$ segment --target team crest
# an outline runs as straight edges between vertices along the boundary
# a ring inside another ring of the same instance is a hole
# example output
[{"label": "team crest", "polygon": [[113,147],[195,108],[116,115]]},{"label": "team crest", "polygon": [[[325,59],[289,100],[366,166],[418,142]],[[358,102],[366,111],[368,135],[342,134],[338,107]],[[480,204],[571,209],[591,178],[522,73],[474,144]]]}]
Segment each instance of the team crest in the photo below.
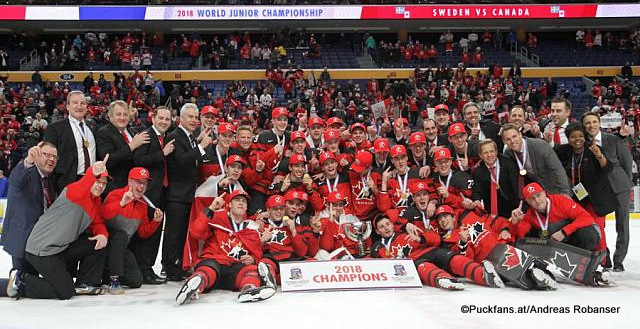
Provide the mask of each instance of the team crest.
[{"label": "team crest", "polygon": [[508,271],[514,268],[523,267],[526,256],[523,251],[512,246],[506,245],[507,249],[505,252],[505,256],[504,260],[501,265],[501,266],[505,267]]}]

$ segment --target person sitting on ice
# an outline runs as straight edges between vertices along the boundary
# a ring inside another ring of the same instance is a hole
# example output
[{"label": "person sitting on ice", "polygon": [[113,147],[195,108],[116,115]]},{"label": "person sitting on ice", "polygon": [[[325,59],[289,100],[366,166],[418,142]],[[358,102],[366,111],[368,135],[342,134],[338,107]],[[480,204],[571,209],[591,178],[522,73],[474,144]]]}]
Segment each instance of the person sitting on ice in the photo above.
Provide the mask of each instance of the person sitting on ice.
[{"label": "person sitting on ice", "polygon": [[207,292],[213,289],[240,290],[237,300],[241,302],[251,302],[264,300],[272,297],[276,291],[274,278],[266,264],[257,262],[263,257],[262,244],[258,230],[258,224],[246,219],[249,195],[242,190],[235,190],[225,198],[226,192],[215,198],[208,208],[201,212],[191,224],[189,230],[190,235],[199,241],[203,242],[202,253],[198,260],[193,273],[184,284],[175,299],[177,305],[182,305],[197,297],[199,292]]},{"label": "person sitting on ice", "polygon": [[[465,277],[480,285],[501,288],[505,286],[490,262],[478,263],[458,253],[440,247],[440,236],[432,230],[421,231],[419,235],[408,233],[395,233],[393,224],[387,215],[381,214],[376,217],[373,223],[377,234],[382,238],[371,247],[371,256],[375,258],[410,258],[414,261],[420,278],[423,283],[433,287],[451,290],[464,290],[464,284],[456,279],[451,273]],[[440,206],[436,212],[436,216],[454,212],[449,206]]]}]

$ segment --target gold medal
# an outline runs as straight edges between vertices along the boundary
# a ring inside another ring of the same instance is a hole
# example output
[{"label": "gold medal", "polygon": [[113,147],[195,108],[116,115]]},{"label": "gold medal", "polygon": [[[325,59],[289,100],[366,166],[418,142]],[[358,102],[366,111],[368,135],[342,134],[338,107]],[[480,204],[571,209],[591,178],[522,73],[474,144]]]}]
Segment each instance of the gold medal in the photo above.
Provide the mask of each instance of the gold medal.
[{"label": "gold medal", "polygon": [[544,238],[548,238],[549,234],[549,231],[547,230],[542,230],[541,237]]},{"label": "gold medal", "polygon": [[83,140],[83,146],[86,148],[90,147],[89,146],[89,141],[85,140]]},{"label": "gold medal", "polygon": [[527,174],[527,170],[523,168],[524,169],[520,169],[519,173],[521,176],[525,176]]}]

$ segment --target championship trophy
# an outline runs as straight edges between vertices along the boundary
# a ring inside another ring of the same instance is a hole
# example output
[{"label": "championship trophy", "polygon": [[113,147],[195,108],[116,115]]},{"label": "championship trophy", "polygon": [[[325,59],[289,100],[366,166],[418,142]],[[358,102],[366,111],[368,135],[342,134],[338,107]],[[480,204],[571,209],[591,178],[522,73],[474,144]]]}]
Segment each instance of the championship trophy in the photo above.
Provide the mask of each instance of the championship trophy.
[{"label": "championship trophy", "polygon": [[344,231],[346,237],[355,242],[357,242],[358,252],[359,257],[361,258],[365,256],[364,240],[366,240],[370,235],[372,231],[372,223],[368,221],[366,222],[359,222],[349,223],[343,224]]}]

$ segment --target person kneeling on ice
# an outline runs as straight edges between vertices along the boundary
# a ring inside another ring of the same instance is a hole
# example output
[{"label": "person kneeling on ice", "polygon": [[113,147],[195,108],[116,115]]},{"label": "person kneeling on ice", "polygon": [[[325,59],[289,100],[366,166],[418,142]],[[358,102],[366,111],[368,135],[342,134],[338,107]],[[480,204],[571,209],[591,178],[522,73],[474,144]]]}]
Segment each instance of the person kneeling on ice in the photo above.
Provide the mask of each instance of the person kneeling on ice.
[{"label": "person kneeling on ice", "polygon": [[109,231],[108,256],[108,266],[110,281],[109,293],[118,295],[124,293],[120,283],[131,288],[138,288],[142,285],[143,277],[132,250],[128,249],[129,242],[136,231],[140,238],[144,239],[148,238],[156,232],[161,225],[164,215],[162,211],[156,208],[150,215],[148,201],[143,199],[150,176],[149,171],[142,167],[135,167],[129,170],[127,187],[114,190],[108,194],[102,209],[102,213]]},{"label": "person kneeling on ice", "polygon": [[506,280],[524,289],[556,290],[559,286],[547,269],[547,265],[540,259],[508,244],[512,239],[509,229],[510,223],[503,217],[487,214],[480,216],[469,210],[458,210],[457,215],[450,206],[442,206],[438,209],[437,224],[437,230],[443,233],[442,244],[447,246],[452,250],[477,262],[490,261],[502,279]]},{"label": "person kneeling on ice", "polygon": [[433,287],[451,290],[463,290],[465,285],[449,273],[464,276],[480,285],[501,288],[505,286],[490,262],[486,261],[482,265],[470,259],[455,252],[439,247],[441,241],[439,235],[432,230],[426,230],[418,235],[407,233],[395,233],[393,224],[387,216],[381,214],[374,221],[375,230],[382,238],[371,247],[371,256],[378,258],[411,258],[416,265],[418,273],[423,283]]},{"label": "person kneeling on ice", "polygon": [[[103,293],[100,283],[107,253],[106,248],[109,235],[101,214],[102,203],[100,197],[106,186],[108,175],[106,165],[108,158],[108,153],[102,161],[98,161],[92,166],[88,168],[85,175],[77,181],[66,186],[52,205],[39,219],[33,228],[26,243],[25,259],[40,275],[25,273],[18,275],[17,271],[11,271],[7,291],[8,297],[19,297],[68,300],[75,295],[99,295]],[[74,285],[73,277],[76,271],[69,264],[77,266],[77,277]]]},{"label": "person kneeling on ice", "polygon": [[[176,304],[181,305],[197,297],[198,292],[207,292],[213,289],[240,290],[237,300],[241,302],[250,302],[263,300],[271,297],[276,293],[274,277],[265,263],[255,264],[263,256],[262,245],[256,222],[245,219],[249,200],[249,195],[242,190],[234,190],[225,200],[225,193],[215,198],[209,207],[204,210],[190,225],[189,232],[192,237],[204,243],[202,247],[202,253],[193,273],[182,287],[176,298]],[[228,209],[223,208],[228,200]]]},{"label": "person kneeling on ice", "polygon": [[[522,196],[529,205],[528,211],[524,214],[520,207],[513,210],[510,220],[512,224],[510,230],[517,240],[517,247],[538,256],[557,267],[558,271],[554,271],[554,267],[550,267],[554,274],[558,274],[573,281],[589,285],[610,285],[614,283],[609,273],[604,271],[600,263],[605,255],[604,251],[594,251],[599,246],[600,232],[592,216],[572,199],[566,196],[558,194],[549,194],[537,183],[531,183],[522,188]],[[576,267],[575,263],[587,266],[577,266],[578,270],[574,270],[566,267]]]}]

